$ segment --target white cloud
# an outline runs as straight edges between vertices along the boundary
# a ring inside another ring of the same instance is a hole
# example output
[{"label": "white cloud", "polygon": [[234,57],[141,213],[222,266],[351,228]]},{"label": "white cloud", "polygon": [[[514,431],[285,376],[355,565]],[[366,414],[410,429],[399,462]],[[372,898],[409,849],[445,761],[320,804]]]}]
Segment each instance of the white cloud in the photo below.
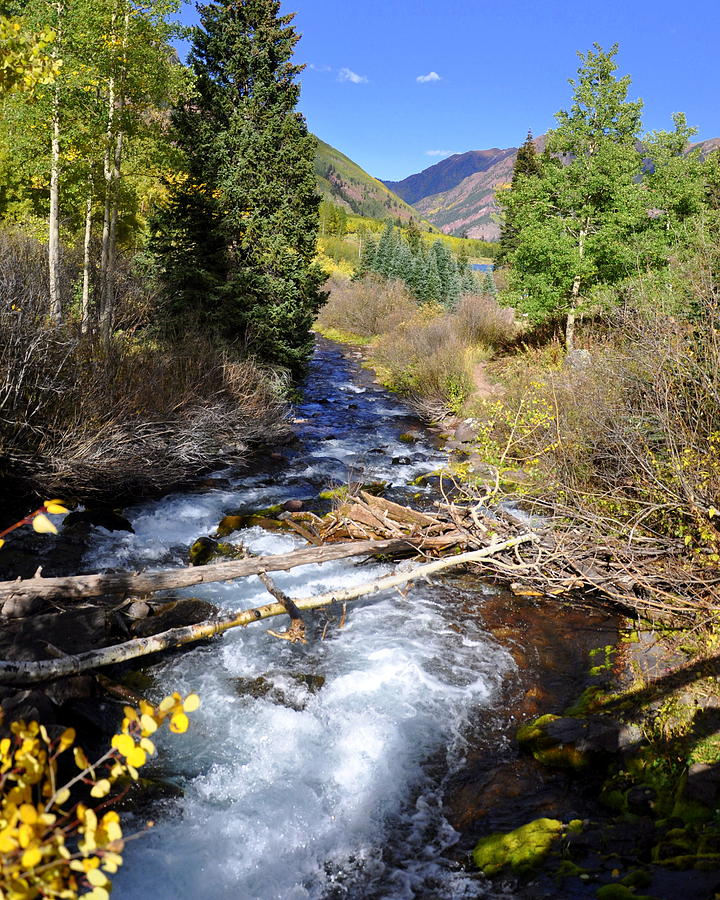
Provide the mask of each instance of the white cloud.
[{"label": "white cloud", "polygon": [[368,78],[354,72],[348,68],[344,67],[339,70],[338,76],[338,80],[343,82],[347,81],[356,84],[368,83]]},{"label": "white cloud", "polygon": [[417,83],[423,83],[436,82],[442,80],[441,76],[435,71],[432,71],[426,75],[421,75],[416,78]]},{"label": "white cloud", "polygon": [[426,150],[425,155],[433,157],[448,157],[456,154],[456,151],[446,150]]},{"label": "white cloud", "polygon": [[308,64],[308,68],[313,71],[324,73],[331,72],[333,71],[331,66],[325,65],[318,65],[311,63]]}]

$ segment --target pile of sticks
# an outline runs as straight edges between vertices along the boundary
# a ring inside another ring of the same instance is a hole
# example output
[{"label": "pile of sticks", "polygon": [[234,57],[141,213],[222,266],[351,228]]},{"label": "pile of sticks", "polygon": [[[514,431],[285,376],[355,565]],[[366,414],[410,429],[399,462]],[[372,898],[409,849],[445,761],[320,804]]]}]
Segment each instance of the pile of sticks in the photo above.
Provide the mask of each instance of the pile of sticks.
[{"label": "pile of sticks", "polygon": [[[0,683],[26,684],[76,674],[201,640],[275,616],[290,616],[290,628],[272,634],[294,642],[307,640],[303,612],[350,601],[392,589],[446,569],[469,566],[522,596],[561,598],[568,602],[604,602],[628,615],[667,621],[699,622],[720,613],[720,599],[716,595],[716,578],[683,564],[667,548],[647,539],[628,540],[601,538],[588,523],[573,522],[570,517],[533,519],[508,507],[487,508],[480,499],[463,502],[437,501],[431,511],[419,511],[359,490],[325,518],[305,514],[286,514],[287,521],[310,545],[286,554],[241,559],[160,572],[98,574],[63,578],[36,578],[0,583],[0,606],[5,614],[27,615],[39,598],[61,608],[88,601],[109,606],[169,590],[257,575],[275,602],[238,613],[218,615],[207,621],[71,656],[33,661],[0,661]],[[415,557],[418,564],[349,589],[292,599],[278,589],[267,573],[309,564],[362,556]]]}]

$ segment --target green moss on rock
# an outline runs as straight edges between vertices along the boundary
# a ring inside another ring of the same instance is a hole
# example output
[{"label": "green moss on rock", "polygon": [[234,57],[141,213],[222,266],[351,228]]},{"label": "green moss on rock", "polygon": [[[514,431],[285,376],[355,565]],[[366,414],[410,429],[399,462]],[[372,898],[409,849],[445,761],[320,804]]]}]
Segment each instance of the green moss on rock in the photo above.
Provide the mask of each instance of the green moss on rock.
[{"label": "green moss on rock", "polygon": [[532,755],[539,763],[550,767],[577,770],[585,769],[590,763],[588,755],[580,751],[571,743],[561,743],[547,734],[546,726],[562,718],[552,714],[546,714],[519,727],[516,733],[516,738],[521,748]]},{"label": "green moss on rock", "polygon": [[529,872],[543,861],[563,832],[563,824],[557,820],[541,818],[527,824],[511,832],[491,835],[479,841],[472,853],[474,864],[488,876],[494,875],[507,867],[517,873]]},{"label": "green moss on rock", "polygon": [[600,887],[596,892],[596,897],[600,900],[658,900],[650,895],[639,895],[631,888],[629,888],[622,884],[612,884]]}]

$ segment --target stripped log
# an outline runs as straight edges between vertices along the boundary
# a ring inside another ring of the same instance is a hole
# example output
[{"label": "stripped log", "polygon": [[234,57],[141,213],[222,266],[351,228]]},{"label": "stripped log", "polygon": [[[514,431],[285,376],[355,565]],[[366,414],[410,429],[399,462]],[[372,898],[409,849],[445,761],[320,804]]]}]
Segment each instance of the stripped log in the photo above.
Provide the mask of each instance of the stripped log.
[{"label": "stripped log", "polygon": [[[287,615],[286,604],[278,602],[193,625],[171,629],[155,636],[135,639],[110,647],[55,659],[28,662],[24,661],[0,661],[0,684],[31,684],[71,675],[126,661],[213,637],[233,628],[240,627],[275,616]],[[292,601],[296,610],[310,610],[374,595],[412,581],[424,579],[439,571],[473,563],[479,563],[488,558],[520,545],[537,541],[536,534],[528,533],[504,541],[491,544],[483,549],[436,560],[407,572],[398,572],[358,586]]]},{"label": "stripped log", "polygon": [[439,537],[398,538],[341,543],[318,547],[305,548],[285,554],[234,560],[204,566],[157,572],[97,574],[54,578],[35,578],[0,583],[0,605],[9,599],[18,600],[40,598],[88,599],[92,598],[147,594],[165,590],[173,590],[214,582],[229,581],[266,571],[288,570],[295,567],[357,556],[367,556],[377,554],[400,554],[415,550],[442,550],[465,542],[465,536],[457,532]]}]

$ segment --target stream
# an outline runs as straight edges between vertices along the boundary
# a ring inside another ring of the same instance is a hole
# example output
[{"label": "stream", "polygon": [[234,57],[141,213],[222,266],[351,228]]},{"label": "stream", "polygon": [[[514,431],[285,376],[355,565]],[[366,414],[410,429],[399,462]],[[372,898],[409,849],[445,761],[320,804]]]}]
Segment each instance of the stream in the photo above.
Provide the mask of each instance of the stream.
[{"label": "stream", "polygon": [[[142,772],[175,788],[176,796],[154,801],[142,815],[155,819],[155,828],[129,845],[112,895],[119,900],[177,900],[301,900],[434,898],[443,900],[518,896],[461,866],[467,848],[450,820],[474,822],[485,813],[464,805],[468,771],[488,782],[488,758],[514,764],[508,733],[509,697],[527,697],[517,667],[531,671],[538,654],[520,640],[522,622],[510,627],[510,640],[498,640],[483,619],[483,608],[507,630],[502,593],[472,577],[458,575],[350,605],[344,624],[337,609],[313,619],[317,633],[306,646],[269,638],[264,625],[230,631],[221,639],[170,656],[145,670],[153,700],[175,691],[199,693],[203,703],[185,736],[163,735],[157,759]],[[389,498],[406,501],[432,489],[409,484],[447,459],[404,406],[375,383],[350,354],[319,338],[305,392],[295,411],[297,439],[258,470],[217,472],[218,486],[199,493],[178,493],[126,510],[136,534],[96,531],[83,560],[84,571],[180,566],[186,564],[188,548],[197,537],[212,533],[225,513],[317,497],[319,491],[352,481],[387,481]],[[295,598],[368,581],[390,570],[390,565],[345,560],[273,575],[278,586]],[[176,595],[203,597],[224,610],[240,611],[269,599],[257,577],[235,583],[206,585]],[[299,538],[252,528],[233,535],[255,553],[282,553],[302,544]],[[548,624],[545,644],[559,652],[563,641]],[[411,427],[420,439],[411,445],[398,438]]]}]

